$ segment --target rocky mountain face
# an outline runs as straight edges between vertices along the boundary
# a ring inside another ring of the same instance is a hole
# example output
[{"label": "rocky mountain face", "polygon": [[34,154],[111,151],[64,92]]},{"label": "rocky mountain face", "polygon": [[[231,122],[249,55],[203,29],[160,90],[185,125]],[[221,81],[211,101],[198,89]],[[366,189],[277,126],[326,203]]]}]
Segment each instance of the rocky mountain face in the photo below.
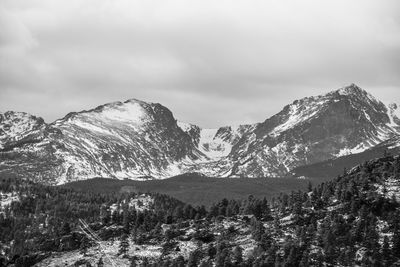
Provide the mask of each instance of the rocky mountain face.
[{"label": "rocky mountain face", "polygon": [[275,176],[284,175],[295,167],[346,155],[361,152],[378,144],[390,138],[399,133],[399,126],[394,107],[389,108],[362,89],[353,84],[347,87],[334,91],[322,96],[304,98],[284,107],[282,111],[261,123],[252,131],[246,134],[233,148],[230,157],[233,164],[230,175],[241,176]]},{"label": "rocky mountain face", "polygon": [[[107,104],[88,111],[67,114],[64,118],[47,125],[40,119],[20,113],[13,113],[7,117],[14,118],[7,123],[12,125],[2,132],[1,168],[3,172],[16,172],[20,175],[31,176],[42,181],[54,183],[63,183],[69,181],[94,177],[140,178],[159,177],[164,177],[179,171],[174,163],[184,161],[192,161],[206,157],[193,146],[191,138],[179,128],[171,112],[160,104],[151,104],[136,100],[129,100],[123,103],[119,102]],[[24,121],[30,122],[25,132],[19,124]],[[13,138],[16,128],[25,133],[20,133]],[[20,145],[28,137],[31,142]],[[37,165],[41,160],[44,164]]]},{"label": "rocky mountain face", "polygon": [[284,107],[282,111],[261,123],[251,125],[229,126],[216,129],[204,129],[192,124],[177,122],[170,110],[159,104],[148,103],[134,99],[123,102],[116,102],[100,106],[94,109],[70,114],[50,124],[46,124],[42,119],[25,113],[9,112],[0,115],[0,174],[26,177],[51,184],[59,184],[71,181],[96,177],[107,177],[139,179],[164,178],[186,172],[201,172],[207,175],[221,177],[247,177],[284,176],[297,167],[364,151],[398,135],[400,131],[400,123],[397,106],[391,105],[387,106],[354,84],[321,96],[307,97],[296,101]]},{"label": "rocky mountain face", "polygon": [[0,149],[3,151],[7,151],[12,150],[12,148],[21,146],[25,144],[38,142],[43,139],[43,135],[46,125],[43,119],[21,112],[12,112],[10,111],[3,114],[0,113]]}]

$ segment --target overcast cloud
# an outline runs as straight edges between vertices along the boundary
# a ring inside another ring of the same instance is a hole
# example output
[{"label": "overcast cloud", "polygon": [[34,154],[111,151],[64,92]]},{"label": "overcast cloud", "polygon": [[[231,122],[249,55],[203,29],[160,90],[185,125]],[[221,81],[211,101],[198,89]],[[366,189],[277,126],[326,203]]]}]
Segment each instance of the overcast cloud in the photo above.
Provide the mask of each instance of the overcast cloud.
[{"label": "overcast cloud", "polygon": [[49,122],[64,116],[68,112],[91,108],[104,103],[132,98],[161,103],[171,109],[177,119],[209,127],[262,121],[277,112],[285,105],[300,97],[321,94],[354,82],[385,102],[400,102],[400,0],[354,1],[343,0],[287,1],[239,1],[205,0],[193,1],[71,0],[66,1],[50,0],[31,1],[15,0],[0,0],[0,111],[13,110],[29,112],[42,117]]}]

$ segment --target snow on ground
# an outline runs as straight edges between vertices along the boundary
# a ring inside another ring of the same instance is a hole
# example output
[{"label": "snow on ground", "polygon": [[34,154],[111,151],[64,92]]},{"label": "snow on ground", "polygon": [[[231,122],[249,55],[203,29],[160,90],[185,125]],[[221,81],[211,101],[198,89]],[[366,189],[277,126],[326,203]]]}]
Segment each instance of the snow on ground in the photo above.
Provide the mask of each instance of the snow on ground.
[{"label": "snow on ground", "polygon": [[294,220],[294,215],[292,214],[289,215],[280,219],[280,222],[282,226],[284,226],[292,223],[293,218]]},{"label": "snow on ground", "polygon": [[[131,198],[128,204],[128,205],[131,209],[133,207],[138,211],[142,211],[151,209],[154,202],[154,200],[150,195],[142,194],[132,198]],[[121,208],[121,205],[115,203],[111,205],[110,206],[109,208],[111,212],[112,212],[116,211]]]},{"label": "snow on ground", "polygon": [[216,159],[221,158],[226,156],[230,153],[232,148],[232,144],[228,142],[217,136],[216,136],[218,129],[202,129],[200,132],[200,136],[198,148],[202,152],[208,157],[212,159]]},{"label": "snow on ground", "polygon": [[393,233],[388,231],[389,226],[388,222],[378,219],[377,224],[377,231],[379,234],[379,243],[382,245],[384,241],[384,238],[385,236],[389,238],[390,241],[391,237],[392,239]]},{"label": "snow on ground", "polygon": [[254,249],[255,248],[257,247],[258,243],[253,239],[251,234],[247,234],[249,235],[239,235],[234,241],[235,244],[240,244],[240,246],[243,250],[243,254],[244,258],[249,258],[249,256],[251,256]]},{"label": "snow on ground", "polygon": [[[85,256],[78,250],[68,252],[54,253],[48,258],[34,265],[38,267],[65,266],[74,266],[75,263],[80,260],[86,260],[93,266],[97,266],[98,260],[102,257],[105,266],[113,266],[118,267],[129,266],[129,259],[118,255],[120,241],[101,241],[97,245],[90,247]],[[135,256],[139,258],[143,257],[153,259],[160,258],[162,247],[158,245],[136,245],[131,241],[129,241],[130,245],[128,255],[131,256]]]},{"label": "snow on ground", "polygon": [[11,203],[15,201],[19,201],[19,196],[14,192],[10,193],[6,193],[0,192],[0,211],[6,207],[7,206],[11,205]]},{"label": "snow on ground", "polygon": [[135,207],[136,210],[139,211],[149,210],[154,203],[154,199],[149,195],[143,194],[135,198],[131,199],[131,200],[129,203],[129,207]]},{"label": "snow on ground", "polygon": [[336,205],[328,206],[327,209],[330,213],[331,212],[335,210],[339,209],[343,207],[343,204],[338,204]]},{"label": "snow on ground", "polygon": [[394,195],[399,202],[400,198],[400,181],[398,178],[394,177],[390,177],[382,184],[384,185],[377,185],[377,192],[385,196],[385,197],[390,198]]},{"label": "snow on ground", "polygon": [[176,253],[169,254],[171,258],[175,258],[181,255],[182,256],[186,259],[188,259],[190,255],[191,252],[195,250],[198,246],[195,242],[191,241],[178,241],[177,247],[179,248],[179,251],[175,252]]}]

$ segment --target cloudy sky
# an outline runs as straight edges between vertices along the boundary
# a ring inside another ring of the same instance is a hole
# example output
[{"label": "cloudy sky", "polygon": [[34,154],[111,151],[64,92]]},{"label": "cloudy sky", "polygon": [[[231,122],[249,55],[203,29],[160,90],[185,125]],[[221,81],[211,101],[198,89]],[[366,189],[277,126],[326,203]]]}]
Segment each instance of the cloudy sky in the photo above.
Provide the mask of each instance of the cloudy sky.
[{"label": "cloudy sky", "polygon": [[0,111],[13,110],[29,112],[41,116],[49,123],[69,112],[91,108],[104,103],[132,98],[161,103],[173,111],[177,119],[209,127],[262,121],[277,112],[285,105],[302,96],[318,95],[354,82],[382,100],[400,103],[400,1],[396,0],[357,1],[339,0],[292,1],[222,0],[175,1],[159,0],[70,0],[66,1],[50,0],[0,0]]}]

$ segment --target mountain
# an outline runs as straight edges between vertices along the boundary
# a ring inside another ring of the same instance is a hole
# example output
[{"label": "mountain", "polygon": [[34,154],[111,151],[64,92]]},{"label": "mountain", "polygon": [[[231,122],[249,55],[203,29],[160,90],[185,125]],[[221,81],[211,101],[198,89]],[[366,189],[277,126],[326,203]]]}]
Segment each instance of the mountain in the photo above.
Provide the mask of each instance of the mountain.
[{"label": "mountain", "polygon": [[368,93],[357,86],[353,84],[322,96],[308,97],[295,101],[291,104],[284,107],[282,111],[261,123],[252,131],[244,135],[241,139],[233,148],[229,156],[232,165],[229,176],[277,176],[286,175],[292,168],[363,151],[399,134],[399,121],[395,114],[395,106],[388,107]]},{"label": "mountain", "polygon": [[10,111],[3,114],[0,113],[0,147],[1,151],[8,151],[12,150],[12,148],[21,146],[25,144],[38,142],[43,139],[43,135],[46,125],[43,119],[26,113],[20,112],[10,112]]},{"label": "mountain", "polygon": [[[15,119],[3,122],[14,126],[4,128],[2,140],[15,140],[18,142],[3,142],[1,171],[17,170],[45,181],[49,179],[51,183],[61,183],[79,178],[83,179],[91,177],[109,177],[126,178],[133,177],[140,178],[165,176],[178,171],[175,162],[186,160],[191,161],[206,157],[193,146],[191,138],[179,128],[171,112],[160,104],[147,103],[133,99],[125,102],[117,102],[103,105],[91,110],[68,114],[67,116],[48,125],[42,126],[42,120],[36,120],[32,117],[26,118],[26,114],[16,113],[8,116]],[[27,133],[21,134],[14,138],[14,128],[21,129],[18,125],[22,121],[29,121],[32,126],[27,128]],[[32,142],[22,145],[20,136],[34,136],[36,142]],[[37,161],[49,162],[48,157],[53,164],[38,169]]]},{"label": "mountain", "polygon": [[53,123],[47,124],[40,118],[22,112],[7,112],[0,115],[0,174],[28,178],[50,184],[60,184],[72,181],[98,177],[142,179],[163,178],[187,172],[199,172],[216,177],[271,177],[288,176],[294,168],[364,151],[398,135],[400,131],[400,122],[396,105],[387,106],[356,85],[352,84],[324,95],[300,99],[284,107],[282,111],[260,123],[250,125],[228,126],[215,129],[204,129],[195,125],[177,121],[170,110],[162,105],[133,99],[123,102],[109,103],[90,110],[71,113]]}]

